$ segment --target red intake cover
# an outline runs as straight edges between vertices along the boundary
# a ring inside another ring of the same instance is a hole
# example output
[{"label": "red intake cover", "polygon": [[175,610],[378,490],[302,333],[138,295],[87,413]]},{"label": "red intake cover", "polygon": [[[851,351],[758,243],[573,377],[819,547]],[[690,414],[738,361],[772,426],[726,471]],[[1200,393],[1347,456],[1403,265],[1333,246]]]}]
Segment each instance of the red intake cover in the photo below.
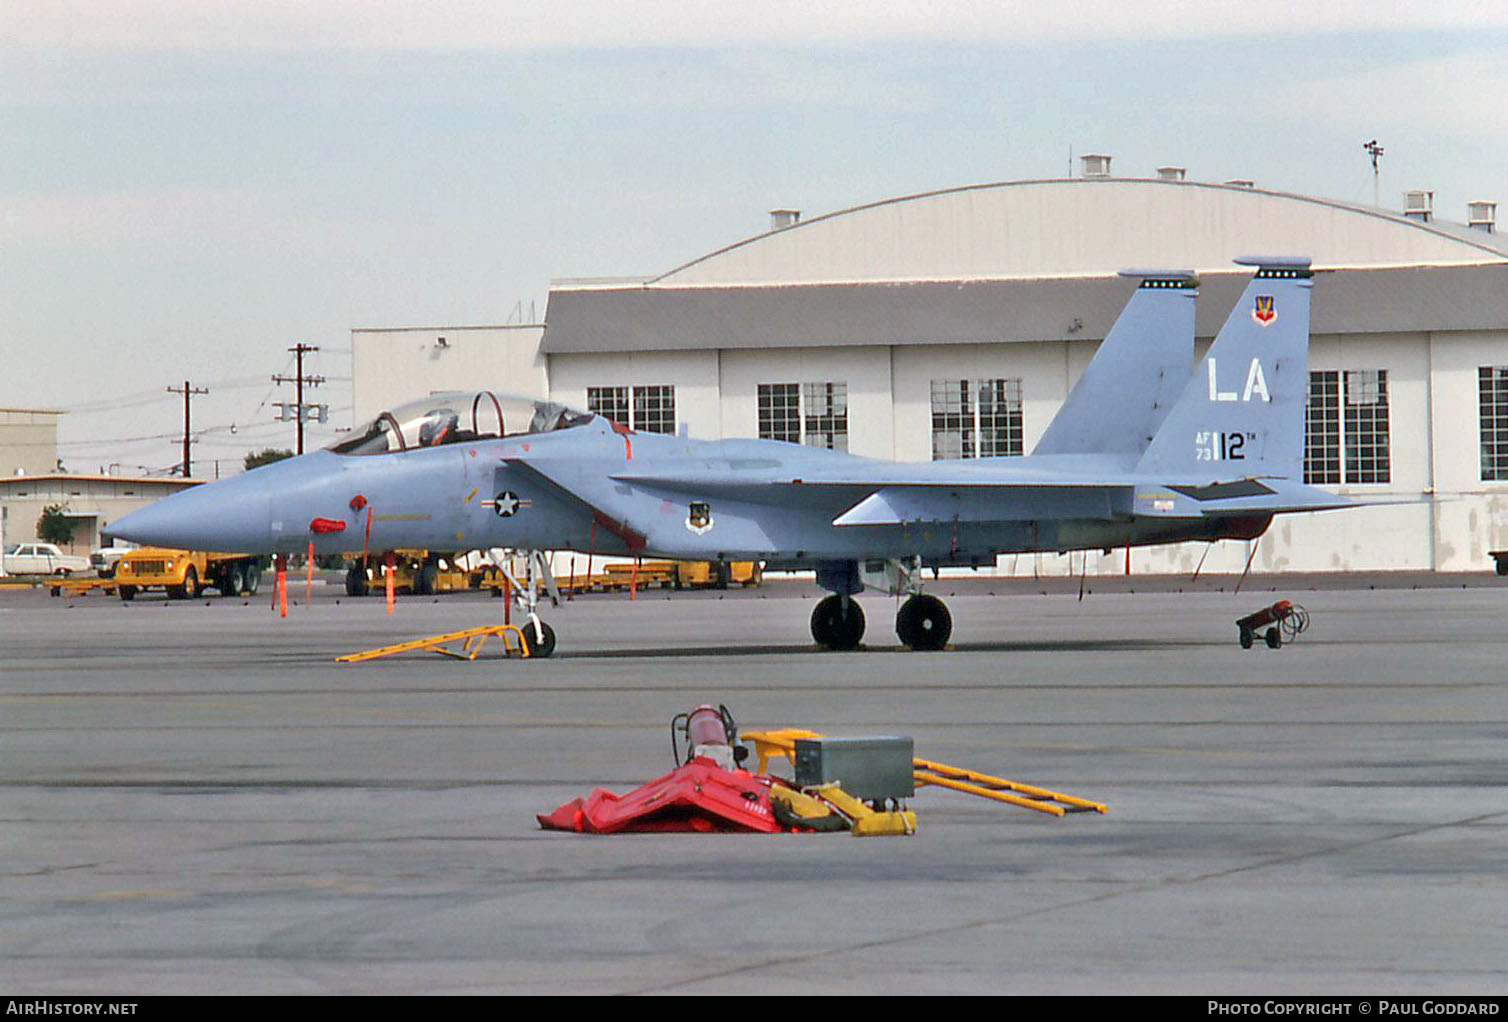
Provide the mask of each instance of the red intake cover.
[{"label": "red intake cover", "polygon": [[623,832],[741,832],[774,833],[783,830],[773,817],[769,799],[770,780],[740,771],[726,771],[714,765],[711,760],[699,757],[677,770],[622,797],[597,789],[584,799],[576,799],[548,815],[537,816],[541,828],[599,834]]}]

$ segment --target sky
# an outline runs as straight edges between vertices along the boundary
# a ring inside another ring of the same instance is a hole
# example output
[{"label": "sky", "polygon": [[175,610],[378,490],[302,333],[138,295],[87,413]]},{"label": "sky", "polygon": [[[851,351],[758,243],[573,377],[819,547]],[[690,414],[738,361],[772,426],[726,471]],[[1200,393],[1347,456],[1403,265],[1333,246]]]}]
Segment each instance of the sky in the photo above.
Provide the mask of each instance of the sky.
[{"label": "sky", "polygon": [[238,471],[245,452],[293,445],[293,424],[275,421],[297,344],[317,345],[304,370],[326,380],[306,398],[330,405],[330,426],[310,428],[310,447],[351,425],[351,330],[358,327],[496,325],[542,315],[551,278],[651,275],[768,228],[768,210],[789,207],[814,215],[929,189],[1076,174],[1075,154],[1112,153],[1117,176],[1152,176],[1161,164],[1186,166],[1190,180],[1253,179],[1257,186],[1370,205],[1375,182],[1363,142],[1381,141],[1380,204],[1398,210],[1405,188],[1432,188],[1439,217],[1462,221],[1469,200],[1508,200],[1508,6],[1497,2],[1139,0],[885,0],[551,0],[0,0],[0,407],[62,409],[59,452],[68,471],[164,474],[180,460],[184,383],[209,391],[192,399],[195,476]]}]

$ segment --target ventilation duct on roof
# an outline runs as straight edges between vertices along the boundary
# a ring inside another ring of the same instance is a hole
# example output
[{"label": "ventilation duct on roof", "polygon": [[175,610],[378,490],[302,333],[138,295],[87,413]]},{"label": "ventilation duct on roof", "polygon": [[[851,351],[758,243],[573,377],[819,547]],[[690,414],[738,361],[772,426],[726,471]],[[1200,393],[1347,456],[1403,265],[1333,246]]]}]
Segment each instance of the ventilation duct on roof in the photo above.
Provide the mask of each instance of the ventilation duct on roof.
[{"label": "ventilation duct on roof", "polygon": [[1181,181],[1185,180],[1186,172],[1186,168],[1177,166],[1165,166],[1157,168],[1158,179],[1166,181]]},{"label": "ventilation duct on roof", "polygon": [[784,229],[794,226],[799,222],[801,214],[800,210],[788,209],[770,210],[770,227],[771,231]]},{"label": "ventilation duct on roof", "polygon": [[1111,156],[1104,154],[1085,154],[1081,156],[1082,176],[1086,178],[1107,178],[1111,176]]},{"label": "ventilation duct on roof", "polygon": [[1478,201],[1468,202],[1468,227],[1491,233],[1495,232],[1495,215],[1496,203],[1488,201]]},{"label": "ventilation duct on roof", "polygon": [[1433,192],[1428,190],[1410,190],[1405,193],[1405,202],[1404,215],[1409,218],[1424,222],[1430,221],[1432,217]]},{"label": "ventilation duct on roof", "polygon": [[1247,188],[1249,189],[1254,188],[1254,181],[1246,179],[1232,179],[1224,182],[1225,185],[1234,187]]}]

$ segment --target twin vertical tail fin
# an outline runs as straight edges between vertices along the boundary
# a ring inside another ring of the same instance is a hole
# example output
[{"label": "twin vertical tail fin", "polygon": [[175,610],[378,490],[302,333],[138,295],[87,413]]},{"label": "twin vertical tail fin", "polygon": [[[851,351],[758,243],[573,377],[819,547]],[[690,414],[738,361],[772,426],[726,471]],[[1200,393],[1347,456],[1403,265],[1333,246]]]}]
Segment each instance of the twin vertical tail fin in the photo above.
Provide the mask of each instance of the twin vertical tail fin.
[{"label": "twin vertical tail fin", "polygon": [[1187,382],[1194,348],[1196,281],[1192,271],[1128,270],[1120,274],[1142,280],[1032,453],[1036,454],[1119,454],[1133,456],[1143,454]]},{"label": "twin vertical tail fin", "polygon": [[1229,478],[1257,477],[1302,480],[1308,381],[1308,353],[1312,275],[1307,257],[1245,257],[1235,261],[1258,269],[1216,337],[1204,361],[1187,384],[1136,467],[1147,474]]}]

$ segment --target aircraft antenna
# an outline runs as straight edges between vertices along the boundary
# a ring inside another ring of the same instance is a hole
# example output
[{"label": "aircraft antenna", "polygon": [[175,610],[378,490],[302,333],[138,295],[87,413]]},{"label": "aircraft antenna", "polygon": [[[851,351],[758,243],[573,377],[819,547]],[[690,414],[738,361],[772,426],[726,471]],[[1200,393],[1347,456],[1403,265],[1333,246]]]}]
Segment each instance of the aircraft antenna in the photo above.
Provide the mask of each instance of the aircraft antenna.
[{"label": "aircraft antenna", "polygon": [[1380,207],[1379,178],[1379,159],[1384,153],[1384,148],[1374,139],[1364,144],[1363,148],[1370,155],[1374,181],[1374,207]]}]

